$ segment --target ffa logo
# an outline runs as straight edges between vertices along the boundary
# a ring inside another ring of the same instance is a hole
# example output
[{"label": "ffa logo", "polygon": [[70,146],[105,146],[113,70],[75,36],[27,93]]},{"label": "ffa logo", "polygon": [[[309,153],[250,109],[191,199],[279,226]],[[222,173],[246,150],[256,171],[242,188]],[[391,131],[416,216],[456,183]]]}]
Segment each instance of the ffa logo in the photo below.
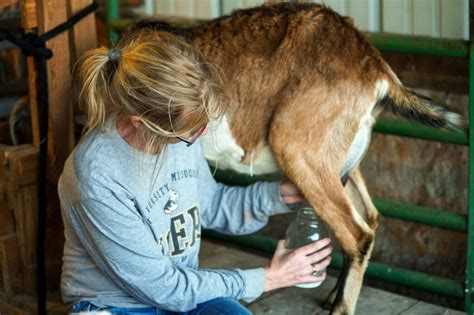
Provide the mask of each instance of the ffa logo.
[{"label": "ffa logo", "polygon": [[169,199],[165,205],[164,210],[165,213],[167,214],[171,214],[172,212],[172,211],[176,210],[178,206],[177,201],[179,194],[176,190],[172,189],[170,189],[169,192]]}]

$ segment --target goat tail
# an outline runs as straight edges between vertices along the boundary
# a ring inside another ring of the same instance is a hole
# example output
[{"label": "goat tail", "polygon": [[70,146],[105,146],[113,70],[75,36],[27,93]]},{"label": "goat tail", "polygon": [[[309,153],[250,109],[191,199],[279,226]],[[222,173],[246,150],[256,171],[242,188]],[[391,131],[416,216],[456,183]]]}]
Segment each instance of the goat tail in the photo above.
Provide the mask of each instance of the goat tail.
[{"label": "goat tail", "polygon": [[398,83],[392,83],[385,96],[380,99],[378,103],[381,107],[390,111],[407,119],[415,121],[438,128],[452,130],[459,130],[464,129],[465,123],[461,115],[450,110],[444,104],[421,95],[405,87],[397,82]]}]

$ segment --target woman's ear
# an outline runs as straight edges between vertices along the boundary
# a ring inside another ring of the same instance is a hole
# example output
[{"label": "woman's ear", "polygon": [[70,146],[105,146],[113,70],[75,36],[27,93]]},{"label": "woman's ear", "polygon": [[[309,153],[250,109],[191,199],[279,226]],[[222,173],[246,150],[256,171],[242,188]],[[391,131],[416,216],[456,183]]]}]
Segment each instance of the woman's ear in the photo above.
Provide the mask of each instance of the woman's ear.
[{"label": "woman's ear", "polygon": [[130,117],[130,121],[135,128],[138,128],[141,123],[141,118],[139,116],[135,116],[133,115],[131,116]]}]

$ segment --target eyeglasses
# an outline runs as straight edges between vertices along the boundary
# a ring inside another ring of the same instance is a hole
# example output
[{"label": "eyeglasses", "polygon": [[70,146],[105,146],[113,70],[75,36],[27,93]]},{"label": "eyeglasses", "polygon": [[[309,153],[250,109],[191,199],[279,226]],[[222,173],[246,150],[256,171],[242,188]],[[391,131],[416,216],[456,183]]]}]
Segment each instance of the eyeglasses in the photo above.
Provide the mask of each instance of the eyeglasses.
[{"label": "eyeglasses", "polygon": [[177,136],[175,137],[182,141],[185,142],[187,147],[191,146],[203,133],[206,130],[207,124],[205,124],[202,126],[194,132],[191,136],[192,137],[187,138],[179,136]]}]

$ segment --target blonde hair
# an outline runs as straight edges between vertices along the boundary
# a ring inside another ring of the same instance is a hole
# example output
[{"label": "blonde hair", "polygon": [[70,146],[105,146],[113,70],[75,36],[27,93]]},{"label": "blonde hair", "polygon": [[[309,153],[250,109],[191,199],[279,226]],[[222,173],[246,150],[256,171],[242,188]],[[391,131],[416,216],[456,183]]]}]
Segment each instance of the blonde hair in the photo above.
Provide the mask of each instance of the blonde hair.
[{"label": "blonde hair", "polygon": [[[169,139],[188,134],[207,123],[211,118],[218,117],[222,112],[220,97],[221,93],[221,82],[216,70],[213,66],[205,62],[197,50],[172,34],[145,29],[136,32],[119,41],[115,48],[121,55],[109,59],[109,48],[101,47],[87,52],[80,61],[80,84],[79,97],[81,104],[85,105],[87,115],[85,129],[86,134],[93,130],[103,127],[108,116],[112,113],[123,113],[130,116],[140,116],[142,124],[137,135],[145,140],[148,152],[158,144],[162,149]],[[183,122],[183,112],[189,119],[188,123]]]}]

